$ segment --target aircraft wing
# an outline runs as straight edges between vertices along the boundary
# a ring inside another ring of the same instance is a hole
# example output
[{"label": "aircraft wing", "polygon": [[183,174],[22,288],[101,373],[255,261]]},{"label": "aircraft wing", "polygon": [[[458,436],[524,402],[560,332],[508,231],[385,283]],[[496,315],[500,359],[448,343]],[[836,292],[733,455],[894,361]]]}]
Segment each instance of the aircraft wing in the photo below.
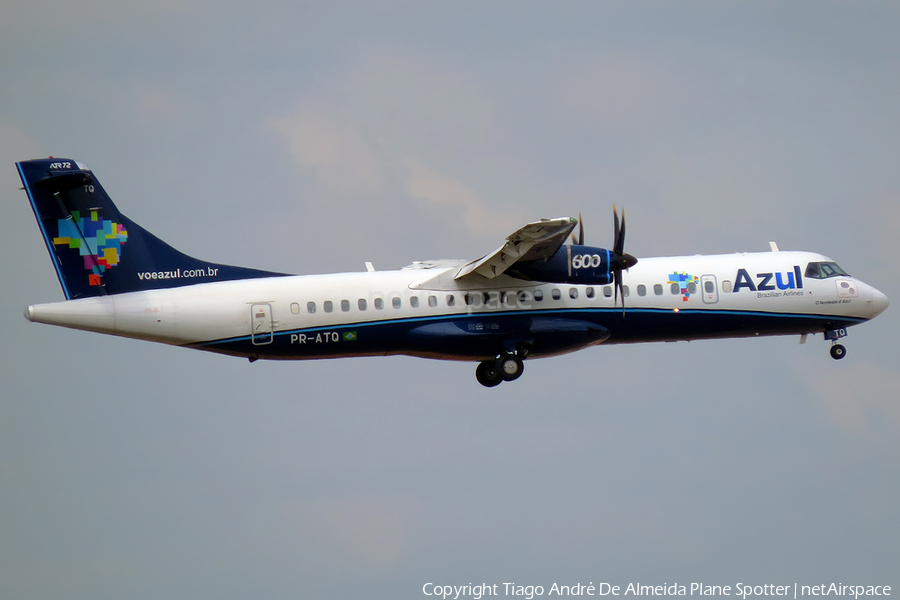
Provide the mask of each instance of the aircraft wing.
[{"label": "aircraft wing", "polygon": [[578,224],[578,220],[571,217],[545,219],[527,224],[508,236],[505,244],[493,252],[463,266],[455,277],[456,281],[478,275],[492,279],[500,275],[518,261],[530,261],[553,256]]}]

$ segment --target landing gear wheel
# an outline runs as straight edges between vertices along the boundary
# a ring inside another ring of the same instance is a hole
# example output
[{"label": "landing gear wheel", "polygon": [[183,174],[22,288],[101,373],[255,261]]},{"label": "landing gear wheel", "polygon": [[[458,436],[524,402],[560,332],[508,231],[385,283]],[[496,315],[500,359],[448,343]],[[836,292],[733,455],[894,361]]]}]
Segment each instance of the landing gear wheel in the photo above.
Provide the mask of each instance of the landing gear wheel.
[{"label": "landing gear wheel", "polygon": [[846,349],[843,345],[839,344],[835,344],[831,346],[830,352],[831,356],[836,360],[843,359],[846,355]]},{"label": "landing gear wheel", "polygon": [[496,363],[499,376],[505,381],[512,381],[520,377],[524,370],[524,365],[522,360],[515,355],[509,354],[499,358]]},{"label": "landing gear wheel", "polygon": [[483,361],[477,366],[475,374],[478,382],[485,387],[493,387],[498,385],[503,381],[497,368],[497,361]]}]

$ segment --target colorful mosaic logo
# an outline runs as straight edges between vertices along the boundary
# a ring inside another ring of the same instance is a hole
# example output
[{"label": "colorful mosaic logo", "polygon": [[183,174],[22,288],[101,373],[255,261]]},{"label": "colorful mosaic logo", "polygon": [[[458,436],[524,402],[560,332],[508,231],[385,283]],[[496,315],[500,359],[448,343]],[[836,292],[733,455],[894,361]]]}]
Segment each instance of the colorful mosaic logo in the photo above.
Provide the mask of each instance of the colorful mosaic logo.
[{"label": "colorful mosaic logo", "polygon": [[97,211],[91,211],[89,219],[81,217],[80,211],[73,211],[71,219],[58,219],[58,236],[53,239],[54,245],[66,245],[72,249],[78,249],[80,254],[84,259],[84,268],[90,272],[88,279],[91,286],[101,286],[101,276],[107,269],[117,265],[120,259],[123,244],[127,241],[127,232],[123,225],[99,218]]},{"label": "colorful mosaic logo", "polygon": [[696,276],[689,275],[685,272],[679,273],[676,272],[669,275],[668,284],[677,283],[679,286],[679,290],[683,297],[683,301],[688,301],[691,294],[688,286],[692,284],[696,285],[700,279]]}]

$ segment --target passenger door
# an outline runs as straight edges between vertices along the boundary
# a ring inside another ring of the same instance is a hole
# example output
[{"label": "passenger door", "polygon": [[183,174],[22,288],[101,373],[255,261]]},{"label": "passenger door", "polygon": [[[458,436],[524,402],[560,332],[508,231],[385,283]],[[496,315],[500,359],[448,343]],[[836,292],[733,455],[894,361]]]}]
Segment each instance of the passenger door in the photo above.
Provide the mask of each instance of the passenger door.
[{"label": "passenger door", "polygon": [[271,304],[253,304],[251,307],[251,339],[253,345],[261,345],[270,344],[273,340],[273,326],[272,311]]},{"label": "passenger door", "polygon": [[718,295],[716,277],[713,275],[702,275],[700,283],[703,302],[707,304],[715,304],[718,300]]}]

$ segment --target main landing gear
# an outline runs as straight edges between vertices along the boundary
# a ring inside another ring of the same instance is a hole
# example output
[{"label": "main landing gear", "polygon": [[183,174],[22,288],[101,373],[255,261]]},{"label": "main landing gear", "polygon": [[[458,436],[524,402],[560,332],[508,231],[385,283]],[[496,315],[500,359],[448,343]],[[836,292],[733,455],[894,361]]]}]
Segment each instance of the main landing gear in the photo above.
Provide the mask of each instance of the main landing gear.
[{"label": "main landing gear", "polygon": [[514,354],[504,354],[494,360],[486,360],[481,362],[476,369],[476,378],[480,384],[486,387],[493,387],[498,385],[504,381],[512,381],[520,377],[524,370],[524,365],[522,359],[518,356]]}]

